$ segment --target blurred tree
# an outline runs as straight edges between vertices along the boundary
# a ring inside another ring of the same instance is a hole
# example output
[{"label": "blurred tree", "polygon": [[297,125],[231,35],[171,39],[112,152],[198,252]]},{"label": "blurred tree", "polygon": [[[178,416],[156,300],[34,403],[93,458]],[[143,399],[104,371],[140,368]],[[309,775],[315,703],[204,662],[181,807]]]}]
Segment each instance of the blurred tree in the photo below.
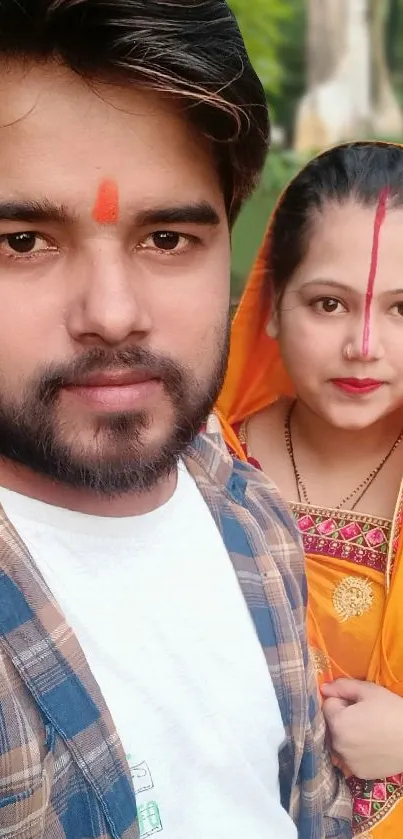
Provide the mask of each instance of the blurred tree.
[{"label": "blurred tree", "polygon": [[390,0],[389,5],[389,11],[386,29],[386,55],[394,85],[400,100],[403,101],[403,0]]},{"label": "blurred tree", "polygon": [[244,283],[263,237],[271,213],[285,185],[294,177],[301,166],[301,159],[289,150],[272,149],[268,157],[267,163],[259,187],[243,209],[234,227],[232,241],[233,248],[232,271],[232,293],[234,298],[238,298],[243,288]]},{"label": "blurred tree", "polygon": [[[374,113],[374,125],[376,130],[378,122],[379,127],[387,126],[386,132],[388,136],[400,136],[403,129],[403,121],[402,114],[393,83],[390,65],[391,58],[388,54],[388,27],[392,10],[392,0],[370,0],[370,19],[372,66],[372,93]],[[399,7],[395,7],[394,11],[395,19],[399,12]]]},{"label": "blurred tree", "polygon": [[[306,41],[305,36],[305,0],[227,0],[237,18],[251,59],[258,72],[267,93],[271,120],[286,129],[286,141],[291,141],[296,104],[305,88]],[[258,248],[272,208],[282,188],[299,167],[299,163],[291,152],[272,150],[259,188],[243,210],[233,232],[233,257],[232,290],[234,297],[238,297]]]},{"label": "blurred tree", "polygon": [[292,18],[296,0],[229,0],[229,4],[236,16],[245,41],[251,59],[269,96],[273,94],[279,94],[281,86],[285,73],[280,53],[286,39],[286,28]]},{"label": "blurred tree", "polygon": [[370,16],[371,38],[372,56],[373,70],[372,77],[373,97],[376,104],[376,102],[384,85],[389,83],[389,71],[388,62],[386,54],[386,35],[388,18],[390,15],[390,0],[371,0],[370,5]]},{"label": "blurred tree", "polygon": [[293,142],[293,136],[295,121],[295,114],[298,103],[306,87],[306,32],[307,10],[305,0],[289,0],[289,15],[282,25],[282,40],[278,50],[278,59],[282,67],[281,82],[278,91],[274,91],[270,97],[269,101],[277,122],[285,129],[286,137],[286,145],[291,146]]}]

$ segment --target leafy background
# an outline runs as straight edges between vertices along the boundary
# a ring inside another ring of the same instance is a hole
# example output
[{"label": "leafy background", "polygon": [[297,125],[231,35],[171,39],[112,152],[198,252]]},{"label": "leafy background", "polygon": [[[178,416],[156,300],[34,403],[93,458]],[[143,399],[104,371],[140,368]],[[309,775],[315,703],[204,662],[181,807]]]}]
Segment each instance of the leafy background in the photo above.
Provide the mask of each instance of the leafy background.
[{"label": "leafy background", "polygon": [[[282,189],[302,164],[292,149],[294,123],[297,104],[305,89],[306,81],[306,40],[305,36],[308,0],[229,0],[229,4],[236,15],[252,61],[261,79],[266,91],[272,123],[281,127],[284,137],[283,148],[274,148],[270,152],[260,186],[242,212],[234,230],[233,250],[232,292],[234,299],[238,298],[266,227],[269,216]],[[386,19],[385,34],[385,48],[390,75],[397,94],[403,106],[403,0],[370,0],[370,14],[376,12]]]}]

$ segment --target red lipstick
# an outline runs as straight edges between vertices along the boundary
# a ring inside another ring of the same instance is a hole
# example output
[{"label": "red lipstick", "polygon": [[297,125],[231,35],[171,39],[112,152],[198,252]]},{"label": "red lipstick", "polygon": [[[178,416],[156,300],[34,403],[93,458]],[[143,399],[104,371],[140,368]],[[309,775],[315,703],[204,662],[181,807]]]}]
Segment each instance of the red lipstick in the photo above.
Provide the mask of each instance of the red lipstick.
[{"label": "red lipstick", "polygon": [[380,388],[385,383],[381,381],[368,378],[363,379],[355,378],[339,378],[331,380],[334,385],[344,391],[351,394],[366,394],[374,391]]}]

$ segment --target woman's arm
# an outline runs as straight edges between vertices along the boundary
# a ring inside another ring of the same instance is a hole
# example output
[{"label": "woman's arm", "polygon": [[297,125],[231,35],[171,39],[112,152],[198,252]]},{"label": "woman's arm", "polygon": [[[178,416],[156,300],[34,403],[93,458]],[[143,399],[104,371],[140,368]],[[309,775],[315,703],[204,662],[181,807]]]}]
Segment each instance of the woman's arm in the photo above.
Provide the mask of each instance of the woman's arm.
[{"label": "woman's arm", "polygon": [[373,683],[349,679],[339,679],[322,687],[324,699],[323,709],[331,737],[334,752],[353,775],[359,778],[369,780],[386,778],[403,772],[403,699],[390,691]]}]

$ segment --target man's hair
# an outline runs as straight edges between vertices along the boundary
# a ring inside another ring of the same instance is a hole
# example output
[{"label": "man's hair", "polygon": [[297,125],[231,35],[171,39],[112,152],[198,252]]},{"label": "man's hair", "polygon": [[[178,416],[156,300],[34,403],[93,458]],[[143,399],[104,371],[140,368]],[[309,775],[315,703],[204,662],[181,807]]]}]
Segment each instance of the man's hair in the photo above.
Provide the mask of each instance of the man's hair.
[{"label": "man's hair", "polygon": [[225,0],[0,0],[0,58],[13,58],[41,61],[55,58],[81,76],[90,80],[118,81],[174,97],[183,104],[186,117],[201,134],[212,141],[222,181],[228,215],[232,222],[257,181],[264,163],[269,140],[269,121],[263,88],[250,62],[235,18]]}]

